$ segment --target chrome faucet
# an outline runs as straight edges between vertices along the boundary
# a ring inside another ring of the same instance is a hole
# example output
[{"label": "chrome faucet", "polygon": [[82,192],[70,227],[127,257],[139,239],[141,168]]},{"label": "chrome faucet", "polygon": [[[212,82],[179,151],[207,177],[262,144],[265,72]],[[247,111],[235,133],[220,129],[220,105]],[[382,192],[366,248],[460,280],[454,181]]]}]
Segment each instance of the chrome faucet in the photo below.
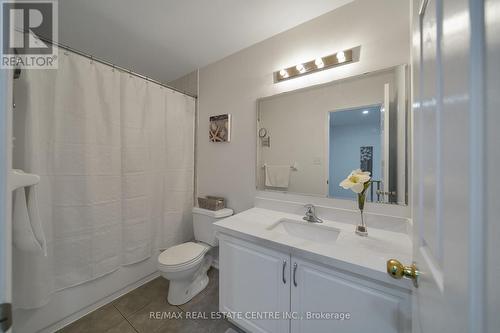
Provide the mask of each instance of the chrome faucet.
[{"label": "chrome faucet", "polygon": [[315,206],[311,204],[306,204],[304,207],[306,208],[306,212],[304,218],[303,216],[303,220],[304,220],[311,223],[323,223],[323,220],[322,220],[316,216],[315,210]]}]

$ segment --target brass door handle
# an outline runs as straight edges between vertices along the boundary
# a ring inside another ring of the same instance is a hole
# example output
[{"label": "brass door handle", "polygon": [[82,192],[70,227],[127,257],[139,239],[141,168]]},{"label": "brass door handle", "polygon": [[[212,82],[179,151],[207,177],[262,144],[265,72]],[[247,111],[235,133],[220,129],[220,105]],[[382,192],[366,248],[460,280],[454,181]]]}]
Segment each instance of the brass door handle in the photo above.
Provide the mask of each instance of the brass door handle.
[{"label": "brass door handle", "polygon": [[415,264],[409,265],[411,266],[406,266],[402,264],[397,259],[391,259],[387,261],[387,273],[392,277],[396,279],[400,279],[404,277],[412,280],[415,287],[418,287],[418,280],[419,272]]}]

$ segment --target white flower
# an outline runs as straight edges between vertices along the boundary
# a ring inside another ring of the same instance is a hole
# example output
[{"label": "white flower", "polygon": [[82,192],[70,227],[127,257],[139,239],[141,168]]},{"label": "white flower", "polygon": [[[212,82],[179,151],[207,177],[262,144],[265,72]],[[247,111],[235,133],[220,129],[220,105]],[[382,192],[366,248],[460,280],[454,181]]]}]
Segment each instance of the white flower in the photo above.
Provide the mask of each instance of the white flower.
[{"label": "white flower", "polygon": [[345,189],[350,189],[354,192],[359,194],[360,193],[364,190],[364,184],[370,180],[371,179],[370,174],[370,172],[364,172],[359,169],[355,170],[353,170],[346,179],[342,181],[339,185]]}]

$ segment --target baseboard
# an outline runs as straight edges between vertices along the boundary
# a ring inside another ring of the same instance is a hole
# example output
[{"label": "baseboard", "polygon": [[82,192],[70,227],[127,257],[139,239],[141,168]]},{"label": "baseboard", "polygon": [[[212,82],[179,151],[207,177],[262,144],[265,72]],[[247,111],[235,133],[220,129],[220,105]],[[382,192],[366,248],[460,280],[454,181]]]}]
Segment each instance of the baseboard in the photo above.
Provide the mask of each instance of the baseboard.
[{"label": "baseboard", "polygon": [[136,282],[131,284],[87,307],[73,314],[54,324],[39,331],[39,333],[52,333],[57,331],[63,328],[80,319],[86,315],[111,302],[131,291],[143,285],[160,276],[160,272],[155,272]]}]

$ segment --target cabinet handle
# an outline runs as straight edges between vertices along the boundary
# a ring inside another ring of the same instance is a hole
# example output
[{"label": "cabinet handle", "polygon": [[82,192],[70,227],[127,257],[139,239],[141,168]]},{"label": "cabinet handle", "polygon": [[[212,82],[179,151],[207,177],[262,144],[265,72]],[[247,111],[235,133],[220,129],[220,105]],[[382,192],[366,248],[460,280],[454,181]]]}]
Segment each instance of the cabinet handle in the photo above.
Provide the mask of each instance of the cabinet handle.
[{"label": "cabinet handle", "polygon": [[282,280],[285,285],[286,283],[285,274],[285,270],[287,263],[287,261],[285,260],[283,261],[282,270]]},{"label": "cabinet handle", "polygon": [[293,283],[295,287],[297,287],[296,276],[297,267],[298,267],[297,263],[294,263],[293,268]]}]

